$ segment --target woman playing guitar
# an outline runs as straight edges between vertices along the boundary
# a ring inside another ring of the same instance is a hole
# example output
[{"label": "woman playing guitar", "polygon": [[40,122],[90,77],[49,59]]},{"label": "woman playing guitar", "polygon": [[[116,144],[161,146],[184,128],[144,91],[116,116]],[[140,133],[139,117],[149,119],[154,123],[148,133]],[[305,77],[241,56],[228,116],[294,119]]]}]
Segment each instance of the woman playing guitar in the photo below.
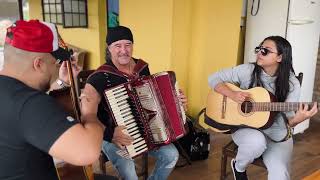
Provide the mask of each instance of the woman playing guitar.
[{"label": "woman playing guitar", "polygon": [[[266,89],[270,92],[274,94],[278,102],[295,102],[299,101],[300,93],[300,86],[299,82],[295,76],[292,65],[292,52],[290,43],[285,39],[279,36],[272,36],[264,39],[259,46],[255,49],[256,56],[256,63],[250,64],[243,64],[230,69],[223,70],[214,74],[209,77],[209,83],[212,89],[226,97],[228,101],[234,101],[240,104],[250,98],[250,93],[246,92],[233,90],[224,84],[226,83],[239,84],[241,89],[248,89],[253,87],[260,86]],[[265,137],[265,134],[272,139],[282,139],[287,133],[287,127],[283,117],[278,113],[274,118],[274,123],[268,128],[261,131],[251,128],[240,128],[232,134],[232,138],[238,146],[238,152],[236,158],[232,160],[232,167],[235,179],[247,180],[246,170],[247,166],[256,158],[262,156],[265,164],[268,170],[268,180],[289,180],[290,176],[289,169],[293,146],[293,141],[291,137],[282,142],[276,143]],[[307,106],[301,104],[299,109],[295,114],[294,111],[284,112],[285,116],[287,117],[289,126],[293,127],[317,113],[317,107],[316,103],[309,111]]]}]

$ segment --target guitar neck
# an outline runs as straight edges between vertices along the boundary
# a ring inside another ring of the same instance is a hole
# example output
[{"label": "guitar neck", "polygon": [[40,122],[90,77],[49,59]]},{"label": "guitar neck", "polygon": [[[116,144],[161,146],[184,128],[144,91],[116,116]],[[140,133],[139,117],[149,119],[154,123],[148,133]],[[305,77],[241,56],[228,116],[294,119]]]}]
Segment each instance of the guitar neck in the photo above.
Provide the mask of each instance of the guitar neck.
[{"label": "guitar neck", "polygon": [[[300,104],[308,104],[309,108],[307,109],[310,109],[313,105],[315,103],[311,102],[255,102],[254,104],[253,102],[253,107],[254,111],[297,111],[299,108]],[[318,106],[319,108],[319,103]]]}]

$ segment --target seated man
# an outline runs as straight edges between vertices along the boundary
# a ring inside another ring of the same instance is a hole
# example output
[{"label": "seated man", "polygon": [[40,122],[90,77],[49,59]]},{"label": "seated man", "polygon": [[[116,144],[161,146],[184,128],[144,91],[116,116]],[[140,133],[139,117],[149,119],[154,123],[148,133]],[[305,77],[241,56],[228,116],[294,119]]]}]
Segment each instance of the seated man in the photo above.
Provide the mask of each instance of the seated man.
[{"label": "seated man", "polygon": [[[107,36],[107,46],[106,64],[111,66],[117,74],[122,74],[122,76],[116,76],[111,73],[98,72],[89,77],[87,82],[87,86],[92,86],[96,91],[97,96],[104,98],[104,90],[126,82],[131,78],[135,78],[139,76],[150,75],[148,64],[140,59],[136,59],[132,57],[133,45],[133,36],[130,29],[122,26],[119,26],[114,28],[109,28]],[[99,106],[98,113],[98,117],[106,126],[102,150],[118,171],[122,179],[134,180],[138,179],[135,169],[135,166],[133,160],[122,157],[116,152],[133,142],[132,137],[122,132],[124,128],[123,126],[118,126],[116,127],[111,117],[110,110],[107,105],[105,100],[102,100]],[[169,144],[159,148],[159,149],[149,152],[149,155],[153,156],[157,159],[155,168],[149,178],[150,179],[167,179],[169,175],[175,166],[179,155],[177,150],[173,144]],[[186,110],[186,98],[182,93],[180,99]]]},{"label": "seated man", "polygon": [[25,21],[20,20],[16,22],[13,26],[9,27],[6,36],[4,50],[4,65],[0,73],[0,170],[0,179],[25,180],[57,180],[58,176],[53,161],[52,157],[60,159],[72,164],[81,166],[93,163],[100,155],[103,134],[104,128],[98,120],[96,116],[98,107],[96,106],[100,101],[99,97],[94,96],[92,88],[86,87],[81,97],[81,114],[82,124],[78,122],[60,107],[54,99],[46,94],[50,86],[57,78],[61,61],[70,58],[70,54],[58,45],[58,38],[57,30],[54,24],[41,22],[37,20]]}]

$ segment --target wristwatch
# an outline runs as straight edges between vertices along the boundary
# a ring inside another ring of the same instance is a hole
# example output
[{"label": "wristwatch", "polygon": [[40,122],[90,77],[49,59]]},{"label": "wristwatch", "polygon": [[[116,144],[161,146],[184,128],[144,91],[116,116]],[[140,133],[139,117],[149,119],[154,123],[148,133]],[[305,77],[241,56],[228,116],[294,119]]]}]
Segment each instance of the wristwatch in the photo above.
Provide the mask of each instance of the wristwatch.
[{"label": "wristwatch", "polygon": [[58,85],[62,88],[64,88],[69,87],[69,84],[68,84],[62,80],[61,79],[57,79],[57,81],[56,81]]}]

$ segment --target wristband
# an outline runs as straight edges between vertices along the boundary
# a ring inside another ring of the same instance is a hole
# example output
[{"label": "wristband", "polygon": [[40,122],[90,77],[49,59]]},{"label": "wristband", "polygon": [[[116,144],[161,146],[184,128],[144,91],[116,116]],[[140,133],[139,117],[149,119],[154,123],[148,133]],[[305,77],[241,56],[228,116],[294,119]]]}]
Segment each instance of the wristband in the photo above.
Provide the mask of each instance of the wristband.
[{"label": "wristband", "polygon": [[56,83],[62,88],[65,88],[71,86],[68,84],[62,80],[61,79],[57,79]]}]

